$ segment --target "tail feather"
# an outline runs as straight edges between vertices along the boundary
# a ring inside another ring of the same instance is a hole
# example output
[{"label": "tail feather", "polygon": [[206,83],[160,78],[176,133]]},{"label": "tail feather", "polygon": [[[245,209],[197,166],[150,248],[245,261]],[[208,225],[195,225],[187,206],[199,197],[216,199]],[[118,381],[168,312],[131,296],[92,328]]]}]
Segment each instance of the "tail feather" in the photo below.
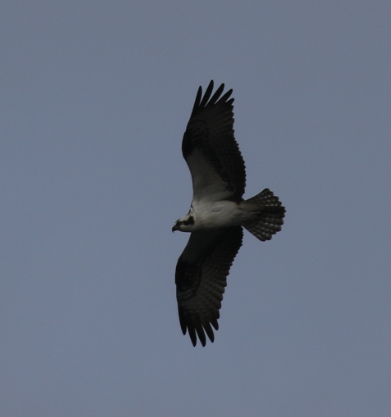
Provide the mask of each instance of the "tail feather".
[{"label": "tail feather", "polygon": [[281,230],[281,226],[283,223],[283,219],[285,215],[285,208],[274,194],[268,189],[264,189],[262,192],[242,203],[250,209],[255,215],[254,219],[243,224],[244,227],[255,236],[262,241],[270,240],[274,234]]}]

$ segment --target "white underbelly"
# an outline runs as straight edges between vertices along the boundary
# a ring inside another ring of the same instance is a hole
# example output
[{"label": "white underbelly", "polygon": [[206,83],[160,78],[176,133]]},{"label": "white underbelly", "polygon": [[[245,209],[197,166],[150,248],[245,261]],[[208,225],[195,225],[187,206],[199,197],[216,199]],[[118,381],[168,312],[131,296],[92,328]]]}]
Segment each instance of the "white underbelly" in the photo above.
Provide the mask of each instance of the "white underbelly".
[{"label": "white underbelly", "polygon": [[203,203],[193,207],[194,211],[195,225],[197,229],[211,228],[228,227],[236,226],[242,224],[248,215],[240,206],[238,203],[227,201],[221,201],[219,202]]}]

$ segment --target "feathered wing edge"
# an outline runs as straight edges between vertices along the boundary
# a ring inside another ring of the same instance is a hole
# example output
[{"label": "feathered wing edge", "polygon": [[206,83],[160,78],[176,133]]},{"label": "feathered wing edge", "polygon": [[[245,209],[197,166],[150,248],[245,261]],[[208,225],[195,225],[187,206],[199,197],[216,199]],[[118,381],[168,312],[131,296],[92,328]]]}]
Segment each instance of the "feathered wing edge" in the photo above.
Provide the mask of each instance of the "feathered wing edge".
[{"label": "feathered wing edge", "polygon": [[205,92],[204,96],[202,96],[202,86],[199,87],[197,93],[195,101],[192,109],[191,118],[195,115],[201,110],[207,106],[211,106],[215,104],[219,100],[219,102],[223,103],[225,102],[230,105],[234,102],[234,98],[229,99],[233,91],[232,89],[228,90],[220,99],[219,98],[225,87],[224,83],[221,84],[215,92],[211,98],[211,96],[214,86],[214,82],[215,81],[211,80]]},{"label": "feathered wing edge", "polygon": [[[185,249],[178,261],[176,269],[176,279],[179,320],[183,334],[189,333],[193,346],[197,345],[197,336],[203,346],[206,346],[206,334],[212,343],[214,339],[212,325],[216,331],[219,327],[217,321],[220,316],[219,312],[231,265],[242,244],[243,230],[241,226],[209,232],[193,232]],[[199,245],[198,253],[193,253]],[[209,235],[211,239],[207,240]]]}]

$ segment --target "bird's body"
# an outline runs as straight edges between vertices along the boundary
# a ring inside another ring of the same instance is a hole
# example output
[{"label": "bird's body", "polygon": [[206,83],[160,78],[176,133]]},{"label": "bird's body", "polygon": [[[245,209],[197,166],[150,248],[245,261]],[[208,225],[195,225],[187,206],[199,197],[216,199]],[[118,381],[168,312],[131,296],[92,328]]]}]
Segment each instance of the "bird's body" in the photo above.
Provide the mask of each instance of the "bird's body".
[{"label": "bird's body", "polygon": [[193,200],[188,214],[178,220],[172,229],[191,233],[189,241],[178,261],[175,276],[180,324],[184,334],[188,331],[194,347],[199,339],[204,347],[206,343],[205,333],[213,343],[214,335],[211,325],[217,330],[220,307],[230,267],[242,243],[243,233],[242,226],[262,241],[271,239],[272,235],[282,228],[285,209],[271,191],[267,189],[247,200],[243,199],[246,177],[244,162],[233,133],[233,101],[230,90],[220,97],[224,88],[223,83],[212,96],[213,82],[212,80],[202,98],[202,88],[199,88],[191,116],[182,143],[182,152],[191,172],[193,187]]},{"label": "bird's body", "polygon": [[[188,214],[181,219],[184,223],[180,224],[176,230],[187,232],[192,232],[197,230],[227,227],[237,226],[242,224],[249,217],[249,213],[242,204],[226,200],[212,202],[210,201],[201,202],[197,204],[193,204]],[[187,222],[185,221],[185,220],[192,217],[193,221]]]}]

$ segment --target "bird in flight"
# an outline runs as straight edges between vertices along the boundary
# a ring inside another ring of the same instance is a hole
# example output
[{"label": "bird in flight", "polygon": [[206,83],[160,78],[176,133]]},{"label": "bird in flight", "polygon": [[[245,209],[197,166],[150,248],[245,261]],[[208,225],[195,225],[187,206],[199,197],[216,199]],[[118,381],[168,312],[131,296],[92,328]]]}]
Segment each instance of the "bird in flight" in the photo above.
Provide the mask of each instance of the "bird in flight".
[{"label": "bird in flight", "polygon": [[232,89],[223,94],[224,83],[212,95],[214,84],[212,79],[203,96],[201,87],[199,87],[191,115],[182,142],[182,152],[191,173],[193,188],[193,197],[189,213],[176,221],[172,229],[191,233],[189,240],[177,263],[175,275],[176,290],[180,325],[184,335],[188,332],[193,345],[197,345],[197,336],[203,347],[206,343],[206,334],[212,343],[215,336],[212,327],[218,331],[219,312],[231,265],[242,244],[243,227],[262,241],[270,240],[275,233],[281,230],[285,213],[285,209],[275,195],[267,188],[252,198],[246,200],[242,198],[245,190],[246,176],[244,161],[234,136],[233,123],[234,123]]}]

